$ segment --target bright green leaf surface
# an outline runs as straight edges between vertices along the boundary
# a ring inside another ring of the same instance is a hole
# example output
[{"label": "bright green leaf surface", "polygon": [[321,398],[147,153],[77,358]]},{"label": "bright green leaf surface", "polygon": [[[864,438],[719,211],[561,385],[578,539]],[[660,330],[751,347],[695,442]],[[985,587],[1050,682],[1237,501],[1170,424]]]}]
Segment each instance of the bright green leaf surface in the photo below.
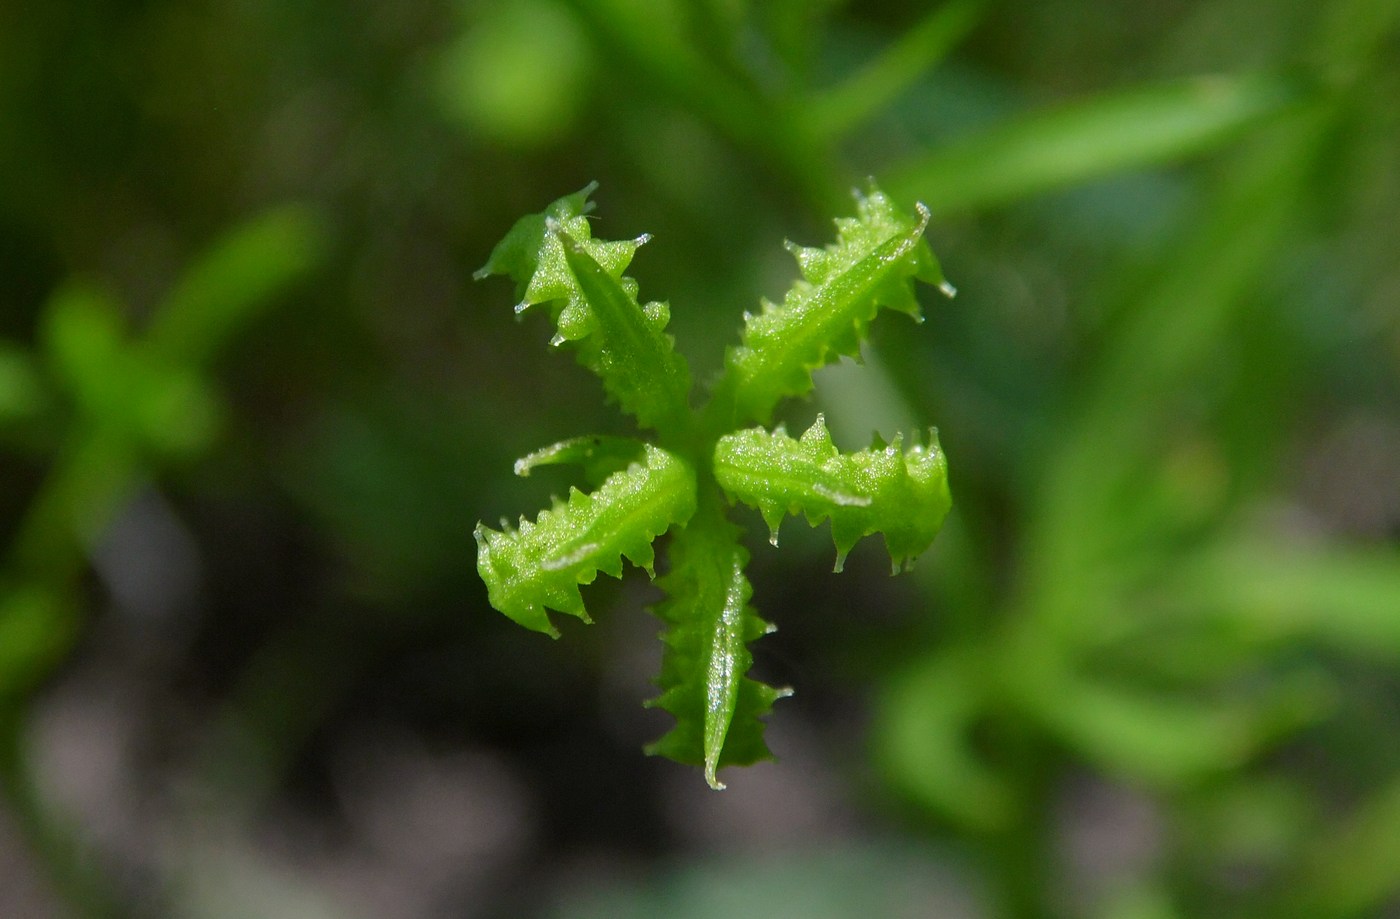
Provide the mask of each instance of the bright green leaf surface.
[{"label": "bright green leaf surface", "polygon": [[518,283],[521,299],[517,312],[539,303],[550,303],[558,330],[553,344],[576,343],[580,362],[601,378],[608,393],[643,426],[667,430],[688,415],[689,369],[664,330],[670,310],[663,303],[638,304],[636,282],[621,275],[646,237],[617,242],[593,240],[586,214],[592,209],[587,199],[595,186],[557,200],[542,212],[522,218],[496,247],[487,263],[476,275],[507,274]]},{"label": "bright green leaf surface", "polygon": [[567,501],[558,500],[533,522],[521,517],[518,527],[497,531],[478,525],[475,534],[478,546],[478,571],[488,588],[491,604],[523,626],[557,636],[545,608],[588,619],[578,587],[593,581],[599,571],[620,577],[623,558],[650,570],[654,557],[651,541],[671,527],[685,522],[695,510],[695,476],[689,464],[672,454],[648,445],[643,461],[609,477],[599,488],[589,494],[573,489]]},{"label": "bright green leaf surface", "polygon": [[896,571],[930,546],[951,506],[946,461],[933,432],[927,445],[915,444],[903,451],[899,435],[891,445],[842,455],[834,445],[821,415],[800,439],[789,438],[783,430],[770,433],[755,427],[722,437],[715,451],[715,476],[730,497],[761,510],[776,545],[778,526],[785,515],[803,513],[812,525],[829,518],[838,555],[835,569],[839,571],[846,555],[861,537],[882,532]]},{"label": "bright green leaf surface", "polygon": [[763,739],[763,723],[759,720],[785,692],[746,678],[753,659],[746,645],[772,630],[748,604],[752,591],[743,571],[749,555],[739,541],[740,531],[714,509],[675,535],[670,552],[672,570],[658,582],[670,598],[656,607],[655,614],[667,623],[659,696],[654,702],[677,718],[672,729],[648,750],[681,762],[703,764],[708,783],[718,790],[717,768],[731,764],[749,764],[771,756]]},{"label": "bright green leaf surface", "polygon": [[788,247],[798,261],[802,277],[791,289],[780,306],[764,300],[761,313],[747,316],[741,344],[727,352],[725,373],[714,400],[720,411],[731,410],[733,419],[766,423],[778,402],[785,398],[804,395],[812,390],[811,372],[841,356],[854,354],[871,320],[882,306],[920,317],[912,286],[913,278],[938,285],[951,294],[938,262],[922,238],[930,214],[921,205],[917,219],[904,213],[885,195],[876,189],[867,196],[857,195],[858,217],[837,220],[838,241],[824,248]]},{"label": "bright green leaf surface", "polygon": [[626,468],[644,457],[644,443],[630,438],[591,435],[561,441],[535,451],[516,461],[514,468],[516,475],[528,477],[533,469],[540,466],[569,464],[581,466],[590,484],[600,484],[610,475]]},{"label": "bright green leaf surface", "polygon": [[709,785],[721,789],[717,769],[769,757],[761,719],[783,692],[746,677],[753,660],[748,645],[769,629],[748,604],[751,593],[739,529],[725,519],[721,491],[761,508],[774,528],[785,513],[805,513],[812,522],[829,516],[840,558],[863,536],[882,531],[897,567],[929,546],[950,506],[944,457],[936,442],[903,450],[898,435],[891,446],[844,456],[837,452],[821,420],[801,441],[756,429],[727,434],[737,418],[766,418],[779,400],[811,390],[811,370],[857,348],[870,320],[882,305],[919,316],[911,284],[917,278],[950,289],[922,236],[929,212],[910,218],[877,191],[858,199],[858,217],[837,221],[839,241],[823,249],[790,246],[803,274],[781,307],[768,304],[762,316],[748,318],[742,345],[732,350],[709,407],[699,412],[689,406],[690,373],[665,330],[669,315],[664,303],[638,304],[636,283],[622,274],[645,237],[617,243],[592,239],[588,222],[590,186],[518,221],[476,275],[505,274],[515,279],[521,300],[516,312],[547,302],[558,328],[554,344],[575,343],[581,363],[601,378],[608,393],[643,426],[655,429],[662,447],[618,437],[580,437],[557,443],[520,459],[515,470],[523,476],[539,465],[578,463],[599,487],[589,495],[576,490],[537,519],[501,533],[478,525],[478,568],[495,607],[528,628],[556,635],[547,609],[588,619],[578,588],[602,571],[620,576],[623,557],[651,569],[654,538],[674,526],[670,572],[658,582],[669,598],[654,610],[667,626],[657,705],[675,716],[675,726],[648,750],[703,767]]}]

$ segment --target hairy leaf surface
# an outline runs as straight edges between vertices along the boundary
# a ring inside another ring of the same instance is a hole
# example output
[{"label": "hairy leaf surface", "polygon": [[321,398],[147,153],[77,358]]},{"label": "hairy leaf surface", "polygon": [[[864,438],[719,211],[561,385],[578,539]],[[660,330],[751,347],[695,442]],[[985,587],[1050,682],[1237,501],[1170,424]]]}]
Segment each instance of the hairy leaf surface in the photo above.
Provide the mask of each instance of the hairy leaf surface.
[{"label": "hairy leaf surface", "polygon": [[905,214],[885,195],[874,189],[868,196],[857,194],[858,216],[837,220],[838,240],[822,249],[787,245],[797,260],[802,278],[794,283],[780,306],[764,300],[761,313],[747,315],[741,344],[727,352],[725,373],[716,392],[716,404],[732,411],[732,419],[768,422],[775,405],[785,397],[805,395],[812,389],[811,372],[843,355],[854,355],[871,321],[881,307],[888,307],[922,319],[912,286],[912,278],[935,284],[951,296],[953,289],[944,279],[938,261],[922,238],[930,214],[921,204],[916,218]]},{"label": "hairy leaf surface", "polygon": [[753,658],[746,645],[772,630],[748,604],[752,590],[743,570],[750,556],[739,542],[740,530],[726,520],[716,505],[674,536],[670,549],[671,571],[657,582],[669,598],[653,610],[667,625],[659,686],[662,694],[652,702],[677,718],[674,727],[647,750],[684,763],[703,764],[709,785],[723,789],[715,774],[720,766],[749,764],[771,756],[763,737],[763,721],[773,702],[787,693],[745,677]]},{"label": "hairy leaf surface", "polygon": [[769,526],[776,545],[778,527],[785,515],[803,513],[812,525],[828,517],[838,554],[836,568],[839,572],[849,550],[861,537],[882,531],[896,571],[932,544],[951,505],[945,457],[932,430],[927,445],[914,444],[904,451],[900,435],[890,445],[842,455],[834,445],[821,415],[799,439],[790,438],[781,428],[771,433],[759,428],[746,429],[721,437],[714,453],[715,478],[730,497],[758,509]]},{"label": "hairy leaf surface", "polygon": [[622,241],[593,240],[587,214],[592,209],[587,197],[596,186],[592,185],[554,202],[541,213],[521,218],[494,250],[486,265],[475,274],[479,278],[491,274],[506,274],[516,281],[521,300],[516,309],[519,313],[536,304],[549,303],[557,329],[553,344],[574,343],[581,363],[600,377],[608,394],[644,427],[667,430],[688,418],[691,376],[684,358],[675,351],[672,338],[664,330],[669,320],[669,308],[664,302],[638,303],[636,281],[621,275],[646,237]]},{"label": "hairy leaf surface", "polygon": [[491,605],[525,627],[558,636],[545,610],[552,609],[589,621],[578,587],[593,581],[599,570],[619,578],[624,558],[650,571],[654,558],[652,540],[675,524],[683,524],[695,510],[695,473],[689,464],[673,454],[647,444],[641,461],[611,475],[591,494],[572,489],[568,500],[557,500],[533,522],[521,517],[518,527],[496,531],[479,524],[474,532],[478,545],[478,571],[487,586]]}]

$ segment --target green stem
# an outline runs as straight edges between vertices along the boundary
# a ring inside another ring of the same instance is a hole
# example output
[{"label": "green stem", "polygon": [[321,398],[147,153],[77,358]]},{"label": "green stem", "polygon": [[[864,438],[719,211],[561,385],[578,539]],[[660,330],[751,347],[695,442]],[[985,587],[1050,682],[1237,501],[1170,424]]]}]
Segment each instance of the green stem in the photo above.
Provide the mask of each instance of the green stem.
[{"label": "green stem", "polygon": [[988,872],[994,883],[990,914],[1006,919],[1053,919],[1057,914],[1050,901],[1055,888],[1053,881],[1052,805],[1050,801],[1055,783],[1054,771],[1047,768],[1045,753],[1031,737],[1018,737],[1013,740],[1011,753],[1022,774],[1016,785],[1025,795],[1027,805],[1018,809],[1016,818],[1008,825],[985,840]]}]

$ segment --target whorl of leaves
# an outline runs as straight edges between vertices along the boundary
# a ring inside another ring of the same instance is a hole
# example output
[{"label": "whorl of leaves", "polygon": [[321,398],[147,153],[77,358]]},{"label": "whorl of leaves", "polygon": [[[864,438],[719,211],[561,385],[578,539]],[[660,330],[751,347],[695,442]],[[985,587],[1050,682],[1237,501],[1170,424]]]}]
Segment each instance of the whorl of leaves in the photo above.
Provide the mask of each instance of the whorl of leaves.
[{"label": "whorl of leaves", "polygon": [[840,564],[854,542],[882,531],[897,569],[930,545],[949,507],[945,459],[935,440],[903,450],[901,439],[854,454],[837,452],[821,418],[800,440],[758,428],[734,431],[739,424],[766,421],[779,400],[809,392],[812,371],[842,354],[854,354],[877,310],[886,307],[919,317],[911,282],[924,279],[952,293],[922,236],[930,215],[920,204],[917,217],[908,216],[877,190],[857,198],[858,216],[837,221],[838,241],[824,248],[791,247],[803,275],[779,306],[767,302],[759,315],[747,317],[741,343],[727,353],[725,368],[706,407],[690,407],[690,371],[664,330],[670,314],[664,303],[639,304],[636,282],[622,274],[646,237],[617,242],[592,239],[588,219],[590,186],[518,221],[478,274],[508,274],[518,283],[519,313],[536,304],[549,304],[557,329],[553,344],[573,343],[582,363],[602,379],[606,392],[644,428],[652,429],[660,446],[620,436],[569,439],[527,455],[515,465],[522,476],[541,465],[580,464],[592,492],[573,491],[536,519],[497,531],[477,525],[478,568],[494,607],[528,628],[556,635],[548,609],[589,620],[579,589],[601,572],[620,576],[623,558],[652,572],[654,539],[671,529],[670,570],[657,582],[667,598],[653,609],[666,626],[658,697],[651,702],[675,716],[675,725],[648,751],[704,767],[706,780],[718,789],[717,769],[768,758],[763,721],[775,700],[788,693],[749,678],[751,643],[772,629],[749,605],[752,590],[744,571],[749,558],[740,529],[725,517],[725,497],[758,507],[774,532],[785,514],[802,513],[812,522],[830,518]]}]

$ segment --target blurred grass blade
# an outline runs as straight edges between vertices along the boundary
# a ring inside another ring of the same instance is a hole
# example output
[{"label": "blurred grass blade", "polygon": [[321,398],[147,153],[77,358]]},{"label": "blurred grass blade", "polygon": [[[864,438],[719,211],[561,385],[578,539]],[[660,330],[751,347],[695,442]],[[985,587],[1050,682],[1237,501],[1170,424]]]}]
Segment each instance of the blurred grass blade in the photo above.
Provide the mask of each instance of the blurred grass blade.
[{"label": "blurred grass blade", "polygon": [[27,350],[8,342],[0,342],[0,427],[8,422],[25,419],[38,413],[44,402],[45,395],[38,371]]},{"label": "blurred grass blade", "polygon": [[103,418],[125,402],[130,377],[129,364],[123,353],[127,333],[122,307],[106,290],[80,282],[71,282],[56,290],[46,305],[40,331],[40,338],[52,370],[87,413],[97,418]]},{"label": "blurred grass blade", "polygon": [[873,729],[873,754],[887,780],[908,797],[963,826],[982,832],[1001,830],[1015,815],[1014,791],[1005,780],[978,757],[973,744],[974,729],[984,705],[986,662],[963,650],[926,657],[909,670],[888,682],[879,718]]},{"label": "blurred grass blade", "polygon": [[1261,543],[1215,553],[1187,571],[1172,595],[1190,606],[1208,609],[1254,625],[1266,638],[1315,641],[1370,659],[1394,660],[1400,656],[1400,555],[1390,551],[1327,549],[1299,552]]},{"label": "blurred grass blade", "polygon": [[755,106],[752,91],[739,78],[706,58],[682,26],[689,19],[674,0],[562,0],[564,6],[574,12],[599,44],[605,56],[618,59],[645,75],[650,85],[670,95],[734,137],[751,138],[765,136],[768,126],[764,112]]},{"label": "blurred grass blade", "polygon": [[838,138],[878,112],[943,59],[979,22],[986,0],[951,0],[929,14],[862,70],[845,82],[820,94],[809,103],[808,111],[814,135],[827,139]]},{"label": "blurred grass blade", "polygon": [[146,347],[171,362],[201,364],[260,309],[268,306],[275,292],[310,269],[319,257],[324,241],[324,229],[311,211],[299,206],[285,206],[258,216],[230,231],[199,258],[184,274],[153,321],[146,337]]},{"label": "blurred grass blade", "polygon": [[38,586],[0,583],[0,706],[6,706],[32,688],[33,682],[47,672],[52,664],[68,650],[76,631],[76,618],[73,609],[50,592]]},{"label": "blurred grass blade", "polygon": [[1300,207],[1300,196],[1324,149],[1334,116],[1329,105],[1299,107],[1240,151],[1221,178],[1210,205],[1172,251],[1171,259],[1139,290],[1082,384],[1082,400],[1075,416],[1059,426],[1052,451],[1040,458],[1045,471],[1030,539],[1037,549],[1029,558],[1028,584],[1033,582],[1042,608],[1073,618],[1077,600],[1108,559],[1157,538],[1140,524],[1127,530],[1135,515],[1124,513],[1124,500],[1138,502],[1151,491],[1141,489],[1142,477],[1158,467],[1178,393],[1194,378],[1206,357],[1235,342],[1228,330],[1245,302],[1249,285],[1268,269]]},{"label": "blurred grass blade", "polygon": [[1066,740],[1081,755],[1116,774],[1163,788],[1189,783],[1239,767],[1272,740],[1318,717],[1333,702],[1329,687],[1305,673],[1284,680],[1256,700],[1165,695],[1065,673],[1023,688],[1022,702],[1038,713],[1039,719]]},{"label": "blurred grass blade", "polygon": [[1044,112],[1036,112],[958,142],[895,170],[884,183],[898,200],[922,199],[938,214],[995,204],[1130,169],[1155,165],[1211,149],[1301,100],[1305,94],[1297,81],[1279,77],[1250,75],[1241,77],[1198,78],[1107,95]]},{"label": "blurred grass blade", "polygon": [[1395,777],[1376,793],[1356,806],[1350,819],[1338,831],[1326,834],[1311,848],[1305,865],[1294,873],[1295,883],[1288,889],[1287,902],[1269,914],[1285,918],[1354,917],[1386,914],[1385,905],[1392,905],[1396,891],[1400,889],[1400,809],[1400,777]]}]

